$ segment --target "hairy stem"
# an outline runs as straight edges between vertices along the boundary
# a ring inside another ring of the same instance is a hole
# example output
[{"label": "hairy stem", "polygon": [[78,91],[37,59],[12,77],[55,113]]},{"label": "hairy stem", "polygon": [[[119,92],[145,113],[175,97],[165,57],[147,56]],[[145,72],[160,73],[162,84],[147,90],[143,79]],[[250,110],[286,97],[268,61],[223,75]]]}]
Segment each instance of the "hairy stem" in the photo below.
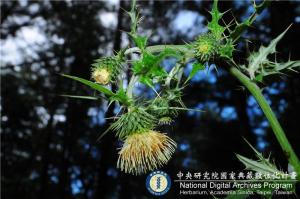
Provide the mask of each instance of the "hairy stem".
[{"label": "hairy stem", "polygon": [[299,160],[287,138],[280,124],[270,106],[266,100],[258,86],[253,82],[245,75],[241,72],[235,67],[229,67],[229,72],[241,82],[250,92],[254,97],[264,113],[269,122],[270,125],[277,139],[287,158],[289,162],[297,173],[298,179],[300,176],[300,164]]}]

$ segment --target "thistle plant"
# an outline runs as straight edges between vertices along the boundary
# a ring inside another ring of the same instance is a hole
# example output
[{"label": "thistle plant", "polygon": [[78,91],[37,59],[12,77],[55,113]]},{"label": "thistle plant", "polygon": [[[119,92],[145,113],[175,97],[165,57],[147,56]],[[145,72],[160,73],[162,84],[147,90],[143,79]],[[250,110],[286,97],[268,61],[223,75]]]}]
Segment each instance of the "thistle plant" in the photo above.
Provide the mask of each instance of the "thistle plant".
[{"label": "thistle plant", "polygon": [[[222,14],[218,9],[218,2],[214,1],[211,12],[211,19],[207,24],[208,32],[198,36],[193,42],[181,45],[161,45],[147,46],[148,37],[137,33],[137,27],[141,21],[135,0],[133,0],[131,10],[127,12],[131,20],[131,30],[128,34],[134,45],[123,49],[114,56],[98,59],[92,66],[91,81],[68,75],[63,76],[80,82],[94,89],[111,103],[115,102],[121,105],[121,110],[106,132],[115,132],[117,138],[124,142],[119,152],[119,157],[117,165],[122,171],[136,175],[146,173],[167,164],[176,148],[176,143],[168,135],[158,132],[157,126],[169,124],[175,120],[179,112],[189,110],[184,104],[181,98],[185,88],[192,77],[196,75],[198,70],[204,70],[207,63],[227,63],[223,66],[247,88],[257,101],[269,122],[280,145],[287,156],[289,162],[300,177],[300,163],[284,132],[257,84],[263,82],[266,76],[282,74],[289,70],[297,72],[300,66],[300,61],[289,61],[281,63],[271,59],[270,55],[276,53],[276,46],[288,29],[271,41],[269,45],[251,53],[247,60],[247,64],[240,64],[234,59],[235,47],[240,40],[240,36],[254,21],[257,16],[269,5],[271,1],[264,1],[258,5],[254,4],[254,12],[245,22],[228,25],[221,25]],[[146,99],[134,94],[134,90],[137,84],[141,84],[157,93],[154,98]],[[169,73],[161,65],[161,61],[167,57],[174,57],[178,61]],[[187,62],[194,61],[192,70],[187,78],[183,78],[183,72]],[[128,69],[131,77],[125,88],[121,76]],[[118,91],[114,92],[105,85],[114,84]],[[95,99],[95,96],[68,96],[89,99]],[[136,54],[138,58],[133,58],[132,54]],[[246,160],[238,156],[241,161]],[[155,86],[159,84],[159,89]]]}]

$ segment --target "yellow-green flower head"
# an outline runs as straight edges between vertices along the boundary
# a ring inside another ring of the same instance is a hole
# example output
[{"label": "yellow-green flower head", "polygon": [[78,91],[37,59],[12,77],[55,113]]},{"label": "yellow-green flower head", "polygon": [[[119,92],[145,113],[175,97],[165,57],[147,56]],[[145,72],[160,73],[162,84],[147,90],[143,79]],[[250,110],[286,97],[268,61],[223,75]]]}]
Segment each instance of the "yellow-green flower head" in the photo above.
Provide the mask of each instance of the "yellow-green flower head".
[{"label": "yellow-green flower head", "polygon": [[122,72],[123,67],[122,62],[123,60],[120,54],[118,54],[118,55],[110,57],[106,57],[95,60],[95,63],[92,64],[92,77],[97,83],[104,84],[113,83],[116,79],[118,75]]},{"label": "yellow-green flower head", "polygon": [[111,73],[108,69],[104,68],[96,68],[92,73],[92,77],[97,83],[105,85],[109,83],[111,77]]},{"label": "yellow-green flower head", "polygon": [[129,135],[126,139],[123,146],[119,152],[119,158],[116,166],[126,173],[137,175],[145,173],[156,169],[166,164],[170,159],[172,155],[175,151],[177,145],[171,138],[166,135],[152,130],[147,130],[149,131],[139,132]]},{"label": "yellow-green flower head", "polygon": [[210,33],[208,33],[198,37],[198,38],[194,44],[194,52],[196,56],[200,61],[205,62],[213,59],[218,52],[219,44],[214,35]]}]

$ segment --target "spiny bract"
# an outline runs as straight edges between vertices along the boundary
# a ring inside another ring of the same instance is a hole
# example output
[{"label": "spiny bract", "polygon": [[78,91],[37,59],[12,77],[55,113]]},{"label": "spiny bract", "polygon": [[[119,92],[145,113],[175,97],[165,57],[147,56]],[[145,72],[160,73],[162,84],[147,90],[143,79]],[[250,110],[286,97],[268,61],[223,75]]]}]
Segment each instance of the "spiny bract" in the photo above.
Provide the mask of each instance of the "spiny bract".
[{"label": "spiny bract", "polygon": [[170,117],[166,116],[159,118],[158,123],[160,125],[170,125],[173,121],[174,120]]},{"label": "spiny bract", "polygon": [[140,133],[139,132],[129,135],[124,142],[123,146],[119,152],[119,156],[117,164],[117,167],[126,173],[129,173],[137,175],[145,173],[151,171],[160,167],[168,162],[172,155],[175,151],[177,145],[171,138],[166,135],[152,130],[149,130],[144,132]]},{"label": "spiny bract", "polygon": [[154,116],[148,113],[142,108],[135,108],[126,113],[121,115],[121,116],[117,121],[112,124],[110,128],[115,131],[116,131],[116,135],[120,138],[119,139],[123,140],[128,136],[133,133],[147,131],[145,130],[152,129],[156,126],[157,120]]}]

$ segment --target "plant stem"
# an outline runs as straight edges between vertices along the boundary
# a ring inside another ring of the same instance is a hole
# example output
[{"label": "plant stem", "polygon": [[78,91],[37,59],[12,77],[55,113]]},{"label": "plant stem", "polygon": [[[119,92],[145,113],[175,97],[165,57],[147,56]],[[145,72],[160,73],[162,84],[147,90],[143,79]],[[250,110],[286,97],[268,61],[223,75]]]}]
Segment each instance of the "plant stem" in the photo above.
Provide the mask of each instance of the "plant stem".
[{"label": "plant stem", "polygon": [[287,138],[280,124],[270,106],[263,95],[259,87],[245,75],[241,72],[235,67],[229,67],[229,72],[241,82],[250,92],[254,97],[264,113],[269,122],[272,129],[289,162],[293,167],[297,174],[298,178],[300,177],[300,162],[292,147]]},{"label": "plant stem", "polygon": [[133,95],[133,91],[135,83],[138,81],[138,76],[132,75],[131,79],[130,80],[127,88],[127,92],[126,93],[130,100],[131,98],[132,100]]},{"label": "plant stem", "polygon": [[[179,51],[187,54],[190,53],[190,50],[189,50],[187,45],[157,45],[153,46],[149,46],[146,48],[148,52],[155,53],[160,52],[166,48],[172,48],[173,50],[177,50]],[[141,50],[137,47],[132,47],[134,48],[130,48],[126,50],[124,54],[127,55],[127,54],[136,53],[141,53]]]}]

